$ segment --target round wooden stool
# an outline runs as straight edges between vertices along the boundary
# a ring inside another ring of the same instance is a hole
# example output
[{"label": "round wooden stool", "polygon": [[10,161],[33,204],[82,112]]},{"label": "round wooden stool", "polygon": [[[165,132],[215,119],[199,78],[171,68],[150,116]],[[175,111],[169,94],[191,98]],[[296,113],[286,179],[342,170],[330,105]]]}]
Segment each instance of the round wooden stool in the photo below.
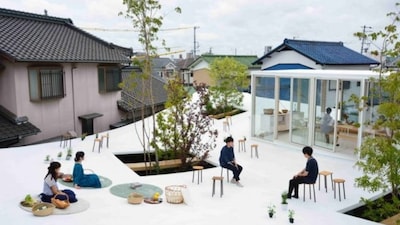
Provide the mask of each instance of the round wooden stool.
[{"label": "round wooden stool", "polygon": [[102,148],[102,139],[100,138],[95,138],[94,141],[92,151],[93,152],[95,148],[96,142],[98,142],[98,151],[100,154],[100,148]]},{"label": "round wooden stool", "polygon": [[255,151],[255,155],[258,159],[259,158],[258,153],[258,145],[256,144],[252,144],[251,147],[251,159],[253,156],[253,148]]},{"label": "round wooden stool", "polygon": [[239,153],[241,150],[245,152],[246,152],[246,148],[245,144],[246,140],[242,139],[239,139],[238,142],[239,146],[238,149]]},{"label": "round wooden stool", "polygon": [[331,175],[330,176],[331,180],[332,191],[334,189],[333,184],[333,180],[332,175],[333,173],[329,171],[320,171],[318,175],[319,189],[320,191],[321,175],[325,176],[324,177],[324,183],[326,191],[327,193],[327,176]]},{"label": "round wooden stool", "polygon": [[197,176],[198,180],[197,182],[199,185],[200,178],[201,176],[201,183],[202,181],[202,172],[204,168],[203,166],[194,166],[192,167],[193,171],[192,178],[192,184],[194,181],[195,173],[197,170]]},{"label": "round wooden stool", "polygon": [[345,185],[344,187],[345,180],[340,178],[335,178],[334,180],[333,178],[334,188],[334,197],[336,200],[336,186],[337,184],[338,188],[339,201],[341,201],[341,195],[340,188],[340,184],[342,184],[343,190],[344,199],[346,199],[345,192]]},{"label": "round wooden stool", "polygon": [[311,200],[311,187],[312,185],[313,192],[314,202],[316,202],[315,186],[315,183],[303,183],[303,201],[305,201],[305,186],[308,185],[309,187],[309,197]]},{"label": "round wooden stool", "polygon": [[229,183],[229,169],[225,168],[221,166],[221,178],[223,175],[223,169],[226,169],[227,177],[227,183]]},{"label": "round wooden stool", "polygon": [[212,197],[214,196],[215,192],[215,181],[218,180],[220,181],[220,197],[222,197],[223,193],[223,181],[224,177],[220,176],[213,176],[212,178],[213,182],[212,193]]}]

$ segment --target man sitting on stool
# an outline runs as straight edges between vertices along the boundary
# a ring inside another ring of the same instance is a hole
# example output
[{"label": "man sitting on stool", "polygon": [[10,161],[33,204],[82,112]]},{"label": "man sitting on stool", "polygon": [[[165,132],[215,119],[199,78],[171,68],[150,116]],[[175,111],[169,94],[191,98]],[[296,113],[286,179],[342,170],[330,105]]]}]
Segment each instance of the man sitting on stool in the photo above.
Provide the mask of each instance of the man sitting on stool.
[{"label": "man sitting on stool", "polygon": [[[306,183],[311,183],[309,184],[315,183],[316,180],[319,172],[318,165],[317,161],[312,157],[313,150],[311,147],[307,146],[305,147],[304,147],[302,151],[304,155],[304,157],[308,159],[307,160],[306,167],[292,178],[289,182],[289,188],[287,196],[288,200],[292,197],[296,198],[299,198],[298,191],[299,184]],[[294,190],[294,195],[292,196],[293,188]]]},{"label": "man sitting on stool", "polygon": [[244,186],[238,181],[240,180],[239,176],[242,171],[243,167],[236,163],[233,147],[234,143],[234,139],[230,136],[225,139],[226,145],[222,148],[219,160],[220,162],[221,167],[231,170],[233,173],[233,177],[231,181],[231,183],[236,183],[237,186],[242,187]]}]

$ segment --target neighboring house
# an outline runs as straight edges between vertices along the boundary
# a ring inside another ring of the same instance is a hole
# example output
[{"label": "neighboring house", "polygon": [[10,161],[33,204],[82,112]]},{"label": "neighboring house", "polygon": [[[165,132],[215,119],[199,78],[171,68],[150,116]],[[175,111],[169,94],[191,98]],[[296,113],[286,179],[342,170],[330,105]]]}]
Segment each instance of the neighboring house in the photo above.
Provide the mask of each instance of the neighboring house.
[{"label": "neighboring house", "polygon": [[120,99],[121,91],[118,85],[121,81],[121,67],[129,64],[132,53],[131,49],[120,47],[104,41],[74,26],[73,22],[69,19],[60,18],[5,9],[0,9],[0,104],[10,112],[18,117],[26,116],[41,132],[36,135],[27,137],[21,140],[19,144],[28,144],[59,136],[71,130],[76,131],[79,135],[83,133],[97,133],[109,129],[110,124],[121,120],[123,113],[119,112],[116,102]]},{"label": "neighboring house", "polygon": [[157,75],[162,78],[166,80],[167,80],[173,77],[176,71],[176,67],[175,63],[172,59],[168,58],[153,58],[152,61],[152,73],[153,75]]},{"label": "neighboring house", "polygon": [[292,69],[340,69],[353,70],[351,69],[360,70],[369,70],[371,66],[375,66],[379,64],[379,62],[350,49],[344,46],[342,42],[311,41],[303,40],[297,40],[285,39],[283,43],[252,63],[255,65],[261,65],[261,70]]},{"label": "neighboring house", "polygon": [[207,85],[213,85],[212,81],[210,77],[210,64],[215,60],[219,58],[222,58],[227,57],[232,58],[248,67],[249,75],[249,80],[250,78],[250,73],[251,71],[255,71],[260,69],[260,66],[256,64],[252,64],[257,58],[257,56],[249,55],[220,55],[204,54],[194,60],[189,66],[192,72],[193,76],[193,81],[196,81],[198,83],[204,83]]},{"label": "neighboring house", "polygon": [[[143,80],[138,76],[132,75],[132,73],[137,74],[137,75],[141,73],[140,69],[136,67],[125,67],[122,71],[122,78],[127,81],[127,88],[124,88],[121,95],[121,100],[118,101],[118,107],[124,114],[122,121],[110,125],[111,129],[120,127],[139,120],[142,118],[142,110],[144,107],[144,113],[145,117],[152,115],[152,104],[154,107],[154,111],[158,112],[164,109],[166,107],[164,105],[167,99],[167,93],[165,87],[166,83],[164,79],[161,78],[157,75],[153,75],[151,79],[153,102],[150,96],[150,92],[146,92],[143,97],[143,86],[142,84]],[[150,83],[150,79],[144,80],[145,84],[144,87],[149,87]],[[132,87],[134,90],[133,92]]]},{"label": "neighboring house", "polygon": [[[285,39],[282,44],[268,52],[263,56],[252,63],[255,65],[261,65],[261,70],[277,70],[300,69],[345,70],[369,70],[373,67],[378,65],[379,62],[361,54],[344,46],[342,42],[311,41],[303,40],[297,40]],[[290,96],[290,92],[288,88],[290,85],[290,79],[286,78],[281,78],[280,98],[284,100],[289,100]],[[345,81],[343,84],[343,89],[354,89],[353,87],[359,88],[361,86],[356,82]],[[274,83],[267,79],[262,79],[257,85],[266,87],[270,87],[274,86]],[[270,88],[269,91],[260,91],[257,95],[268,97],[274,96],[274,91]],[[328,84],[332,86],[336,85],[335,81]],[[308,95],[308,91],[306,91],[305,97]],[[347,95],[342,97],[347,99]]]},{"label": "neighboring house", "polygon": [[193,84],[193,74],[189,67],[190,64],[195,60],[192,56],[192,54],[187,54],[186,58],[182,58],[181,54],[179,58],[179,59],[176,60],[176,64],[179,76],[185,86],[192,86]]}]

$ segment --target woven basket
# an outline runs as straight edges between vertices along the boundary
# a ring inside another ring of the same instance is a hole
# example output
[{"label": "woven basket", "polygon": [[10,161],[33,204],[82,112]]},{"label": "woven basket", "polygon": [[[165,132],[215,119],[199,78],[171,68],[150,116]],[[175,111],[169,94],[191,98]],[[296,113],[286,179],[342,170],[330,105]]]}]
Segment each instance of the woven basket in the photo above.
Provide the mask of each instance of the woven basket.
[{"label": "woven basket", "polygon": [[36,216],[47,216],[52,214],[54,210],[55,206],[53,204],[49,203],[42,202],[44,203],[39,203],[34,205],[32,208],[32,213]]},{"label": "woven basket", "polygon": [[184,185],[172,185],[170,186],[165,187],[165,193],[166,199],[168,203],[177,204],[183,203],[183,197],[182,192],[181,190],[187,187]]},{"label": "woven basket", "polygon": [[133,204],[141,204],[144,199],[143,195],[139,194],[135,192],[132,192],[128,197],[128,203]]},{"label": "woven basket", "polygon": [[55,207],[60,209],[64,209],[68,207],[69,207],[70,204],[68,195],[65,194],[65,196],[68,198],[65,200],[60,200],[55,198],[59,195],[61,194],[56,194],[55,196],[51,198],[51,202]]}]

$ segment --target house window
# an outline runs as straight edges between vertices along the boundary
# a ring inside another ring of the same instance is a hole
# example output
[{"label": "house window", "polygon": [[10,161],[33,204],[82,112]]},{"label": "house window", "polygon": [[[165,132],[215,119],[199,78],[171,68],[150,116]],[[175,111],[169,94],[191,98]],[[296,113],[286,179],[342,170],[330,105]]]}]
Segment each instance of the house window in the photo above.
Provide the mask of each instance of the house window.
[{"label": "house window", "polygon": [[28,67],[29,82],[30,100],[33,101],[39,101],[47,99],[60,98],[64,98],[64,80],[63,71],[62,67]]},{"label": "house window", "polygon": [[121,90],[119,86],[119,84],[122,80],[121,75],[121,71],[119,67],[117,66],[99,66],[98,69],[99,90],[100,93],[116,91]]}]

